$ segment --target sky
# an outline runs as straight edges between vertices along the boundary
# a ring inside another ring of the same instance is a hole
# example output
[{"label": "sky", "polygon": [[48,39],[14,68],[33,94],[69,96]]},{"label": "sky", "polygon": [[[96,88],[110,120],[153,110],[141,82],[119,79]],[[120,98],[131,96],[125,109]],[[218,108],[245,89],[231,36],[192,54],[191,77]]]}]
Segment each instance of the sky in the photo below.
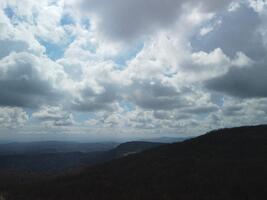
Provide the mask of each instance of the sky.
[{"label": "sky", "polygon": [[0,141],[13,140],[68,140],[91,141],[129,139],[166,136],[179,137],[196,136],[213,129],[238,126],[262,124],[267,123],[267,1],[262,0],[110,0],[0,0]]}]

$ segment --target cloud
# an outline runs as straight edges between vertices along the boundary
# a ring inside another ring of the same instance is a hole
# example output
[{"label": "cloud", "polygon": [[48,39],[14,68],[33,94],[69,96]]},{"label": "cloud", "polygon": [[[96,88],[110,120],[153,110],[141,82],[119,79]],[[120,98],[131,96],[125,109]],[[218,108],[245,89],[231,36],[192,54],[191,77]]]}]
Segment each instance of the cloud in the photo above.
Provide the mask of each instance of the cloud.
[{"label": "cloud", "polygon": [[27,53],[18,53],[20,54],[13,53],[1,60],[0,61],[0,88],[1,92],[0,97],[0,106],[9,106],[28,107],[32,108],[37,107],[47,102],[52,103],[61,97],[62,99],[62,94],[58,87],[60,85],[56,81],[60,75],[64,79],[64,73],[60,67],[50,62],[45,58],[39,58]]},{"label": "cloud", "polygon": [[[266,50],[267,44],[266,5],[259,1],[165,0],[112,0],[108,1],[98,0],[82,0],[82,8],[75,9],[79,2],[72,0],[47,0],[40,2],[29,0],[20,1],[14,0],[2,0],[0,6],[0,107],[7,115],[2,114],[3,127],[5,122],[10,127],[16,124],[25,124],[24,128],[13,130],[19,132],[64,133],[79,133],[98,135],[116,132],[127,135],[131,133],[157,134],[166,133],[202,133],[213,128],[267,122],[265,115],[267,110],[266,95]],[[18,120],[11,120],[17,116]]]},{"label": "cloud", "polygon": [[[0,7],[0,43],[1,47],[0,52],[0,59],[8,55],[13,52],[27,52],[32,53],[36,55],[41,55],[43,54],[45,49],[38,42],[35,38],[33,33],[32,32],[30,28],[30,30],[23,26],[19,25],[16,25],[20,22],[16,22],[12,23],[12,20],[8,18],[4,12],[3,7],[1,10],[1,4]],[[24,36],[27,35],[27,38]]]},{"label": "cloud", "polygon": [[29,120],[29,118],[27,114],[23,109],[19,108],[4,107],[0,107],[0,127],[3,128],[3,127],[8,128],[13,128],[17,127],[22,126]]},{"label": "cloud", "polygon": [[117,40],[128,41],[141,37],[147,34],[150,34],[160,29],[169,27],[175,23],[183,13],[184,11],[189,12],[197,7],[206,12],[213,12],[219,9],[221,9],[228,5],[230,1],[227,0],[223,1],[216,1],[204,0],[200,1],[192,0],[188,1],[182,0],[168,0],[163,2],[160,0],[137,0],[133,1],[129,0],[115,0],[107,2],[96,0],[82,0],[82,7],[84,11],[95,16],[95,24],[100,33],[102,33],[110,38]]},{"label": "cloud", "polygon": [[5,40],[0,40],[0,47],[1,45],[0,54],[0,58],[6,57],[7,56],[12,52],[21,52],[28,48],[28,44],[23,41],[19,41]]},{"label": "cloud", "polygon": [[[263,45],[263,37],[258,30],[262,23],[260,16],[249,6],[243,3],[234,11],[230,12],[226,12],[219,18],[221,22],[220,25],[208,34],[207,34],[202,37],[193,37],[191,41],[192,46],[195,52],[200,50],[208,52],[214,49],[220,47],[227,56],[231,57],[235,56],[236,52],[242,52],[246,55],[252,59],[256,60],[261,58],[266,55],[266,51]],[[244,22],[246,23],[239,23]]]},{"label": "cloud", "polygon": [[220,92],[224,93],[241,98],[250,98],[267,97],[267,73],[266,62],[254,65],[248,68],[232,68],[225,74],[219,77],[209,80],[206,84],[209,89]]},{"label": "cloud", "polygon": [[[150,81],[137,81],[129,88],[130,94],[129,99],[134,103],[142,108],[146,109],[159,110],[168,110],[184,106],[186,106],[186,102],[184,98],[183,100],[181,93],[176,90],[176,88],[170,85],[166,84],[163,83],[158,80]],[[186,90],[186,88],[183,89]]]},{"label": "cloud", "polygon": [[73,115],[72,114],[68,112],[63,110],[62,107],[50,106],[42,106],[39,111],[36,112],[32,114],[32,117],[41,121],[44,123],[49,124],[56,126],[66,126],[73,125],[74,123]]},{"label": "cloud", "polygon": [[123,90],[120,88],[124,88],[123,80],[120,75],[120,71],[116,69],[113,62],[93,62],[88,64],[87,62],[88,66],[84,67],[81,81],[76,83],[75,91],[73,95],[73,99],[71,100],[70,105],[74,110],[82,112],[90,112],[102,110],[110,111],[113,110],[115,105],[121,98]]}]

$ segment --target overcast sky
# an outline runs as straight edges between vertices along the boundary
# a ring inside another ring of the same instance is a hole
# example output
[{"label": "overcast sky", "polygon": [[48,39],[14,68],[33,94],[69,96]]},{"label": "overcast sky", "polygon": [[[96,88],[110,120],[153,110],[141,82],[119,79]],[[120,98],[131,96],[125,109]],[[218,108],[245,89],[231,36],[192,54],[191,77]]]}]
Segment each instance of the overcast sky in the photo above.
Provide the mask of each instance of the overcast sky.
[{"label": "overcast sky", "polygon": [[110,0],[0,0],[0,140],[66,140],[73,139],[94,141],[124,138],[158,137],[167,135],[177,137],[198,135],[217,128],[267,123],[267,2],[262,0]]}]

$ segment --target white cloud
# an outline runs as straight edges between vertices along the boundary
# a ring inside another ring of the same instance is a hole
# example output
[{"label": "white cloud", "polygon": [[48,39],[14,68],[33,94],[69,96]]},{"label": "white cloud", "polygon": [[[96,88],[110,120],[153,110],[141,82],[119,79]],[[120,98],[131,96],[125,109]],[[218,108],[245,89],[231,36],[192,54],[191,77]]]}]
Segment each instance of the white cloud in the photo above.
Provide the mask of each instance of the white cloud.
[{"label": "white cloud", "polygon": [[209,26],[207,27],[203,27],[200,31],[200,35],[203,36],[204,36],[213,30],[213,27]]},{"label": "white cloud", "polygon": [[46,102],[52,103],[63,97],[62,91],[63,91],[65,86],[64,83],[66,76],[61,66],[54,63],[48,59],[44,57],[37,57],[28,53],[13,53],[8,56],[0,60],[0,86],[1,90],[0,99],[0,104],[6,106],[36,107],[41,105]]},{"label": "white cloud", "polygon": [[26,51],[32,53],[36,55],[40,55],[44,53],[44,47],[43,47],[39,44],[35,38],[33,33],[23,24],[18,23],[17,25],[12,24],[11,20],[4,14],[3,6],[1,10],[0,8],[0,42],[1,46],[0,53],[0,58],[2,58],[9,55],[10,53],[15,52],[21,52]]},{"label": "white cloud", "polygon": [[27,122],[29,118],[27,114],[23,109],[19,108],[4,107],[0,107],[0,127],[3,128],[13,128],[17,127],[22,126]]},{"label": "white cloud", "polygon": [[[227,6],[230,1],[208,1],[210,0],[197,1],[193,0],[189,1],[179,0],[181,1],[170,0],[163,3],[159,0],[150,1],[152,0],[145,1],[141,0],[132,1],[128,0],[115,0],[108,2],[89,0],[83,0],[82,6],[85,12],[95,16],[98,32],[114,39],[131,40],[138,38],[162,28],[167,28],[173,25],[185,11],[191,10],[195,8],[199,8],[206,12],[213,12],[226,6]],[[198,16],[194,15],[194,21],[199,19]]]},{"label": "white cloud", "polygon": [[229,12],[233,12],[236,11],[239,7],[240,9],[240,2],[233,2],[229,5],[228,10]]},{"label": "white cloud", "polygon": [[265,10],[267,6],[267,2],[264,0],[249,0],[251,7],[253,7],[257,12],[261,12]]},{"label": "white cloud", "polygon": [[[266,5],[261,1],[248,2],[235,1],[229,6],[232,1],[190,0],[169,0],[165,2],[158,0],[112,0],[108,2],[92,0],[83,0],[84,9],[76,9],[79,2],[72,0],[47,0],[39,2],[31,0],[0,1],[0,103],[2,109],[7,111],[0,119],[10,127],[16,124],[26,124],[22,131],[46,133],[50,131],[59,132],[79,132],[94,134],[106,133],[116,130],[123,134],[136,133],[157,133],[176,132],[200,134],[212,128],[261,122],[265,122],[266,100],[265,88],[266,82],[265,71],[267,42],[266,37]],[[219,80],[217,91],[211,90],[205,82],[212,80]],[[22,109],[27,107],[33,114],[28,123],[27,113]],[[56,54],[60,51],[56,61],[49,58],[49,52]],[[12,121],[13,112],[17,119]],[[62,19],[67,20],[61,25]]]},{"label": "white cloud", "polygon": [[48,125],[49,124],[55,126],[67,126],[72,125],[75,123],[72,114],[68,112],[63,110],[62,107],[48,106],[42,106],[39,111],[36,112],[32,114],[32,117],[39,120]]}]

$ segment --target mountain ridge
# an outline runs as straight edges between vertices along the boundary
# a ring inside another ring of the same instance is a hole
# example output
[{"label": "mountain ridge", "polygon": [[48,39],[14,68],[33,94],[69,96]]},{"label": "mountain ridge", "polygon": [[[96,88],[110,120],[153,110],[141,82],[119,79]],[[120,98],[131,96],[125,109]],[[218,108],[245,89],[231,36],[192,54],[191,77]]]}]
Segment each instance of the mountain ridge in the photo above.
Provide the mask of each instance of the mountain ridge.
[{"label": "mountain ridge", "polygon": [[[114,159],[129,155],[129,154],[138,153],[147,149],[153,148],[164,144],[162,143],[142,142],[136,141],[132,141],[134,142],[129,142],[118,145],[114,148],[107,150],[103,150],[84,152],[79,150],[89,149],[83,146],[87,144],[83,144],[82,148],[74,147],[76,148],[71,147],[71,149],[77,149],[77,151],[70,152],[66,151],[58,152],[59,151],[54,152],[48,151],[44,148],[40,151],[37,152],[33,150],[14,154],[8,154],[0,155],[0,170],[8,170],[17,171],[24,172],[22,171],[35,172],[46,172],[55,173],[63,171],[82,167],[87,165],[89,166],[105,162]],[[35,142],[33,146],[37,145]],[[58,145],[58,142],[54,143]],[[99,147],[103,148],[102,146]]]},{"label": "mountain ridge", "polygon": [[102,164],[85,168],[76,174],[60,176],[50,180],[41,182],[37,184],[21,188],[14,194],[10,188],[10,199],[30,200],[39,198],[43,200],[94,199],[101,200],[112,199],[121,200],[125,199],[132,200],[143,200],[147,199],[164,200],[204,200],[208,199],[225,200],[242,200],[250,199],[257,200],[264,199],[267,194],[266,188],[267,184],[267,125],[262,126],[244,127],[235,128],[212,131],[202,136],[178,143],[163,145],[156,148],[147,150],[141,153],[131,155]]}]

